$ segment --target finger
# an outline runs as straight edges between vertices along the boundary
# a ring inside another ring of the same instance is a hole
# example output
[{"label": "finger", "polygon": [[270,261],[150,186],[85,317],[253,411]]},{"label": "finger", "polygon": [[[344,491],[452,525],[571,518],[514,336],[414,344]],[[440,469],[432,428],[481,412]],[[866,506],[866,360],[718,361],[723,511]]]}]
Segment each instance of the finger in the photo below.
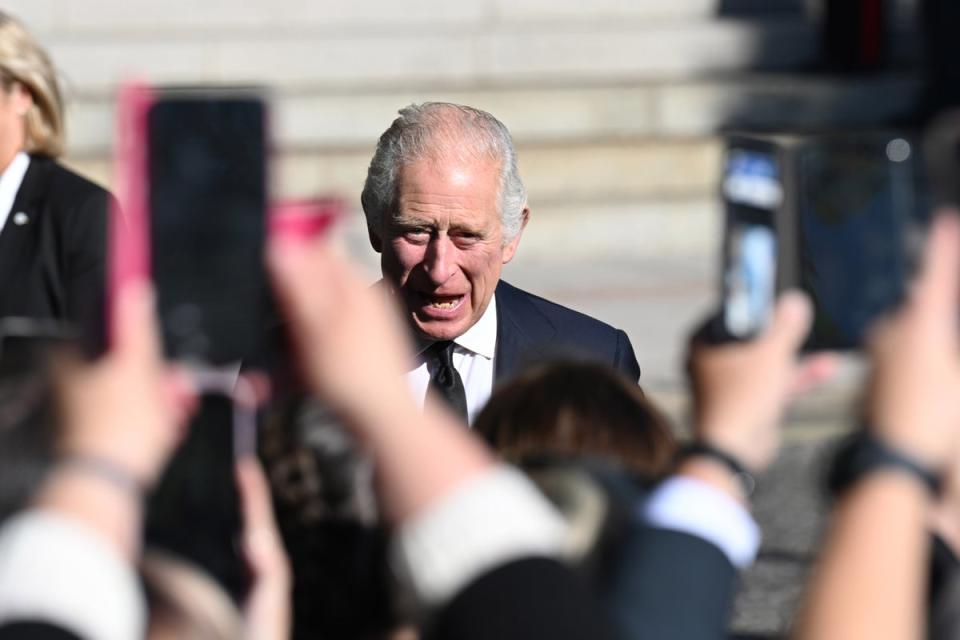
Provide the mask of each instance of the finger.
[{"label": "finger", "polygon": [[806,294],[798,290],[788,290],[779,297],[776,305],[771,323],[763,338],[781,346],[786,351],[793,352],[799,349],[808,334],[812,322],[813,312],[811,302]]},{"label": "finger", "polygon": [[161,352],[158,326],[155,311],[155,298],[152,286],[146,281],[136,281],[125,285],[119,290],[115,310],[115,322],[116,338],[113,351],[124,358],[128,358],[141,362],[159,362]]},{"label": "finger", "polygon": [[245,457],[236,462],[236,479],[241,501],[241,509],[244,525],[245,535],[259,535],[264,532],[275,534],[277,529],[270,497],[269,484],[259,463],[254,457]]},{"label": "finger", "polygon": [[930,313],[932,318],[941,318],[952,322],[956,311],[960,303],[960,217],[952,213],[940,213],[932,223],[922,270],[913,293],[915,304],[926,313]]},{"label": "finger", "polygon": [[169,366],[163,371],[162,386],[165,397],[166,405],[171,408],[174,424],[184,430],[189,425],[189,421],[199,406],[199,393],[194,383],[194,378],[181,367],[177,366]]},{"label": "finger", "polygon": [[832,353],[819,353],[805,358],[798,364],[790,383],[789,393],[791,397],[799,396],[816,388],[827,382],[836,375],[839,367],[839,359],[837,355]]}]

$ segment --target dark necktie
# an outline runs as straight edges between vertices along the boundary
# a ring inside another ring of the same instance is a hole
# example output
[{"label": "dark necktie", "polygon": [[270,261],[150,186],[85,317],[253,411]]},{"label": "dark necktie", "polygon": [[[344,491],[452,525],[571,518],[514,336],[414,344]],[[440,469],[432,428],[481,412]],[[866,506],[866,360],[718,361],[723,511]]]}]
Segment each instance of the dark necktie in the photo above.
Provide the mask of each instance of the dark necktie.
[{"label": "dark necktie", "polygon": [[434,343],[427,351],[432,365],[430,385],[446,402],[453,411],[457,415],[466,423],[468,419],[466,396],[462,378],[454,367],[452,358],[455,345],[452,341],[442,341]]}]

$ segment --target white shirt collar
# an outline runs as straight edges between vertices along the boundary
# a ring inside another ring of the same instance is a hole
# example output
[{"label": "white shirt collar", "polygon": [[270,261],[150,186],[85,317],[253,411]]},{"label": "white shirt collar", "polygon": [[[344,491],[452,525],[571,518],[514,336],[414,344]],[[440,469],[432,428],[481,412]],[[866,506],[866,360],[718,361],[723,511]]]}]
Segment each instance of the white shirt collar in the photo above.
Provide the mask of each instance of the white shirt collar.
[{"label": "white shirt collar", "polygon": [[[496,302],[494,294],[480,319],[463,334],[452,340],[456,345],[488,360],[492,360],[495,354],[497,335],[497,323]],[[422,340],[417,340],[417,355],[420,356],[433,343]]]},{"label": "white shirt collar", "polygon": [[493,359],[495,352],[497,333],[497,324],[496,303],[494,294],[479,320],[463,334],[454,340],[457,345],[489,360]]},{"label": "white shirt collar", "polygon": [[18,192],[30,163],[30,158],[25,152],[20,151],[15,156],[5,171],[0,176],[0,229],[3,228],[10,214]]}]

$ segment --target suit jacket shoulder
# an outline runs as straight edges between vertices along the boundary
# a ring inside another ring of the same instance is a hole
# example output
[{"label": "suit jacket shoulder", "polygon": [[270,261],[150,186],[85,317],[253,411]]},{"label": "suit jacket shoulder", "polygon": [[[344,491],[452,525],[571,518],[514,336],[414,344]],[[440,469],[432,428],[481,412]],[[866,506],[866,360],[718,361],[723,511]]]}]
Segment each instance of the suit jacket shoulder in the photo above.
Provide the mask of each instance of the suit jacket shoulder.
[{"label": "suit jacket shoulder", "polygon": [[498,330],[496,357],[496,377],[501,379],[512,374],[523,366],[537,360],[565,354],[580,357],[587,357],[609,364],[635,381],[640,377],[640,370],[631,343],[624,332],[596,319],[517,288],[501,280],[496,290]]},{"label": "suit jacket shoulder", "polygon": [[89,198],[100,198],[106,200],[109,193],[97,184],[69,170],[53,159],[42,156],[31,156],[30,166],[22,184],[18,199],[22,194],[26,199],[43,198],[53,203],[74,206]]}]

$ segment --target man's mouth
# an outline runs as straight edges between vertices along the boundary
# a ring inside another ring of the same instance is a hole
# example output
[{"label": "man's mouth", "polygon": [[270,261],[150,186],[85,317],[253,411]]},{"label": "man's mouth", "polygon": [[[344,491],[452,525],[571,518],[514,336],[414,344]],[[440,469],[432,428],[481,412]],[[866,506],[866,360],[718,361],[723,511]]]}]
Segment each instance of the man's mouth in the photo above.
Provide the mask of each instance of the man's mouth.
[{"label": "man's mouth", "polygon": [[452,310],[459,306],[463,299],[463,296],[458,295],[456,296],[427,296],[428,303],[431,307],[442,310]]},{"label": "man's mouth", "polygon": [[442,313],[448,313],[457,310],[462,304],[466,295],[440,295],[421,293],[420,297],[426,309]]}]

